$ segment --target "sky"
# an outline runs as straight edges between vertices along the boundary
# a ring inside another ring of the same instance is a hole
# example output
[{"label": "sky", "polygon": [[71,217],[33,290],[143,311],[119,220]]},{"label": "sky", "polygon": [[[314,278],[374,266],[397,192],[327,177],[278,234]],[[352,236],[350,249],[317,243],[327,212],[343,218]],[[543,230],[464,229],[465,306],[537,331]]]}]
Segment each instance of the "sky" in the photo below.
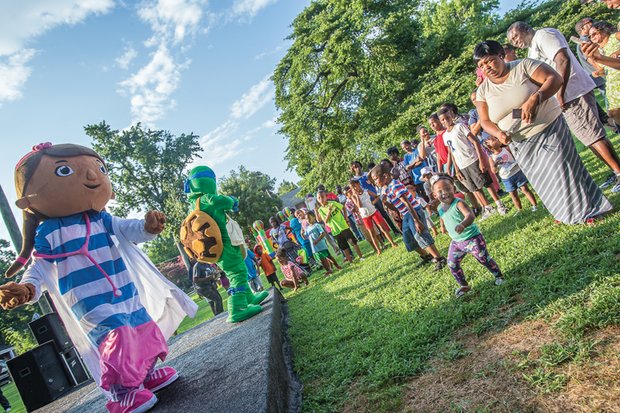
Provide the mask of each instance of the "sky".
[{"label": "sky", "polygon": [[[220,177],[243,165],[281,180],[298,181],[296,174],[287,170],[284,158],[286,142],[277,132],[274,87],[269,77],[291,43],[284,39],[290,34],[292,21],[311,0],[30,0],[26,1],[0,0],[0,184],[12,206],[16,200],[13,179],[13,166],[34,145],[42,142],[83,144],[90,147],[90,140],[84,133],[84,126],[105,121],[114,129],[122,130],[137,122],[153,129],[165,129],[175,134],[196,133],[202,148],[200,163],[210,165]],[[517,2],[513,0],[501,0],[501,10],[512,8]],[[0,238],[9,239],[3,221],[0,225]],[[20,218],[21,212],[14,206],[14,214]]]}]

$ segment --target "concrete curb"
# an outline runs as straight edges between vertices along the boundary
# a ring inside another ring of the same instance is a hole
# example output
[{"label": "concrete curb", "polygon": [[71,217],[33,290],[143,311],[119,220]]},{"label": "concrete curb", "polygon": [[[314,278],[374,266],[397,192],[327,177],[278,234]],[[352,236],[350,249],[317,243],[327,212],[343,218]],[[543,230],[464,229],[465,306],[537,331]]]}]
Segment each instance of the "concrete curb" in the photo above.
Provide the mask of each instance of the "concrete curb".
[{"label": "concrete curb", "polygon": [[[239,324],[226,323],[226,312],[170,340],[170,352],[165,364],[177,369],[181,377],[174,383],[157,393],[160,402],[150,411],[157,412],[180,412],[189,413],[200,412],[269,413],[300,412],[302,385],[293,370],[292,351],[287,334],[288,319],[288,307],[280,292],[272,288],[268,297],[262,304],[264,312]],[[73,413],[86,413],[105,412],[105,400],[94,384],[82,387],[37,411],[44,413],[68,412]]]}]

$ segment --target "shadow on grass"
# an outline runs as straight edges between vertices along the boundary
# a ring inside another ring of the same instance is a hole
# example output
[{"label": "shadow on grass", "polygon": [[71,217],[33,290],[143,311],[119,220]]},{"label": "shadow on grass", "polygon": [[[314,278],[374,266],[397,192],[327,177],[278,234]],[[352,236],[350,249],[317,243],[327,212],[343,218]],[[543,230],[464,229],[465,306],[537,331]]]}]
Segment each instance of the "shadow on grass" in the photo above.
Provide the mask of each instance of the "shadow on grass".
[{"label": "shadow on grass", "polygon": [[[402,407],[402,382],[426,369],[428,362],[457,329],[468,326],[480,333],[490,329],[500,330],[530,314],[534,314],[554,301],[577,293],[596,281],[619,272],[620,241],[618,235],[620,214],[616,213],[594,226],[555,226],[549,215],[541,211],[530,215],[512,216],[482,229],[489,242],[489,248],[507,277],[507,281],[501,288],[492,285],[492,276],[472,258],[465,258],[463,268],[473,288],[473,292],[460,301],[452,297],[455,284],[448,270],[436,273],[429,269],[413,269],[414,254],[405,255],[403,247],[372,264],[372,273],[363,273],[364,267],[353,267],[318,282],[302,294],[294,295],[289,301],[292,319],[291,336],[295,353],[295,366],[304,384],[304,410],[315,412],[342,411],[349,398],[363,398],[366,411],[395,411]],[[439,243],[443,251],[447,240],[444,236]],[[618,304],[608,311],[618,311]],[[519,233],[513,233],[517,225]]]}]

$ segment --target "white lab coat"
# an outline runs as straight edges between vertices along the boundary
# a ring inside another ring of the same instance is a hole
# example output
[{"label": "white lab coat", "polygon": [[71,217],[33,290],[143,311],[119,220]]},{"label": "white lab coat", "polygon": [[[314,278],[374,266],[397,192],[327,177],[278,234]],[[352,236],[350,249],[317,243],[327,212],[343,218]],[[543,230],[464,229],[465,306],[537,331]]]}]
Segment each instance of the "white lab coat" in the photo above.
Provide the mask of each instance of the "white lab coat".
[{"label": "white lab coat", "polygon": [[[162,275],[151,261],[135,244],[151,240],[156,236],[144,231],[144,220],[113,218],[112,223],[114,233],[112,237],[120,253],[139,295],[142,304],[150,316],[158,325],[167,340],[186,316],[195,317],[198,307],[188,296]],[[90,341],[69,307],[63,300],[58,288],[58,277],[56,265],[40,258],[34,258],[32,264],[25,272],[20,283],[30,283],[35,286],[36,294],[32,303],[39,300],[43,291],[48,291],[66,328],[69,335],[97,384],[100,385],[101,380],[100,355],[97,347]]]}]

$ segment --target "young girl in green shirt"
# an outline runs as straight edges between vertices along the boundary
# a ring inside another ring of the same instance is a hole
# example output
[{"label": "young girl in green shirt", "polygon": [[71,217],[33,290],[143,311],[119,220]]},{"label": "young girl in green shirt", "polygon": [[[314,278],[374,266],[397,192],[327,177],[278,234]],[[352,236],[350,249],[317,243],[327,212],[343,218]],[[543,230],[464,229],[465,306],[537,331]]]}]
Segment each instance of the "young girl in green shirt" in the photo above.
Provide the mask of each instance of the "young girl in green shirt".
[{"label": "young girl in green shirt", "polygon": [[463,200],[455,197],[455,188],[453,180],[448,175],[436,175],[431,179],[433,192],[435,196],[441,203],[438,209],[439,216],[452,240],[449,248],[447,265],[459,285],[455,292],[456,297],[461,297],[471,289],[465,278],[461,265],[461,261],[467,254],[471,254],[495,276],[495,285],[501,285],[504,281],[501,271],[497,264],[489,254],[486,247],[486,242],[478,227],[474,222],[475,216],[473,212]]}]

